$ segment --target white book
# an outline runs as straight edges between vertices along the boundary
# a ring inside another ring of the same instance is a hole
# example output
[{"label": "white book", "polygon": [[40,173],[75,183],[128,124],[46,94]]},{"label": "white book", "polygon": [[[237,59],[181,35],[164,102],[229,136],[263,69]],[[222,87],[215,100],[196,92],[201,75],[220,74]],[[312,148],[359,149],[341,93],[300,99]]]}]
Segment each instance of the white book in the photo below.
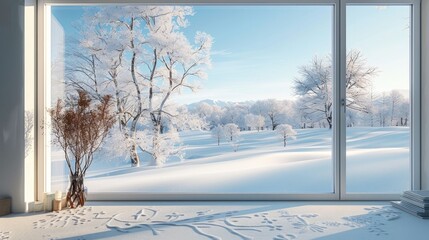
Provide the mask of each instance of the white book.
[{"label": "white book", "polygon": [[404,195],[400,197],[400,200],[403,202],[407,202],[414,205],[419,207],[423,210],[429,211],[429,203],[422,202],[415,199],[410,198],[406,195]]},{"label": "white book", "polygon": [[426,215],[419,213],[419,210],[412,207],[412,205],[406,205],[403,203],[399,201],[392,201],[391,203],[393,207],[397,208],[415,216],[425,219],[429,219],[429,215]]},{"label": "white book", "polygon": [[427,202],[429,203],[429,191],[419,190],[414,190],[412,191],[406,191],[405,190],[404,195],[412,197],[412,198],[420,201]]}]

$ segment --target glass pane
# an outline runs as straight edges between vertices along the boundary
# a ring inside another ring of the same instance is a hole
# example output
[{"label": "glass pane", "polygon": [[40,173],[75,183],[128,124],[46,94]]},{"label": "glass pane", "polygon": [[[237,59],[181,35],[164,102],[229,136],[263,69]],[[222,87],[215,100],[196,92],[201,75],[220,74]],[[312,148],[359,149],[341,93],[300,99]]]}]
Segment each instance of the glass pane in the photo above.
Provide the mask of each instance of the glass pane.
[{"label": "glass pane", "polygon": [[[51,52],[52,61],[51,94],[52,106],[60,99],[66,102],[76,96],[78,90],[87,92],[95,104],[100,102],[101,96],[108,94],[112,96],[111,110],[117,121],[109,131],[86,174],[85,184],[91,192],[209,193],[333,193],[332,120],[332,86],[333,6],[137,6],[131,6],[104,6],[100,7],[58,6],[52,7],[51,24]],[[64,151],[57,143],[51,146],[52,191],[63,190],[67,187],[69,170],[64,159]]]},{"label": "glass pane", "polygon": [[399,193],[410,188],[411,173],[410,168],[410,30],[410,6],[359,6],[347,6],[347,56],[346,99],[347,109],[346,113],[347,139],[347,192],[380,193]]}]

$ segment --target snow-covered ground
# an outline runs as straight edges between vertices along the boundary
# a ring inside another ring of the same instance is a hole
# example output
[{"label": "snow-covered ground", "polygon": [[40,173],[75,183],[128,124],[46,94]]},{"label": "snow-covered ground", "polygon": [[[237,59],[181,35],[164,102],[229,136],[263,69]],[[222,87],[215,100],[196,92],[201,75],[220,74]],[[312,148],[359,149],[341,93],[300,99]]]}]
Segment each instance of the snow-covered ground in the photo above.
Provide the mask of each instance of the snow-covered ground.
[{"label": "snow-covered ground", "polygon": [[[234,152],[232,146],[223,140],[219,147],[216,140],[207,131],[188,131],[180,133],[184,149],[185,157],[184,161],[172,160],[160,168],[144,166],[132,169],[127,161],[104,155],[95,160],[87,176],[86,185],[90,192],[140,192],[163,193],[173,192],[187,193],[329,193],[333,191],[334,168],[332,150],[332,131],[328,129],[298,129],[296,139],[289,141],[284,149],[282,140],[274,131],[241,131],[238,151]],[[410,181],[409,144],[409,129],[401,127],[391,127],[387,128],[350,128],[347,132],[347,192],[391,192],[398,193],[409,188]],[[54,152],[52,164],[52,191],[65,189],[67,183],[62,176],[66,173],[60,152]]]}]

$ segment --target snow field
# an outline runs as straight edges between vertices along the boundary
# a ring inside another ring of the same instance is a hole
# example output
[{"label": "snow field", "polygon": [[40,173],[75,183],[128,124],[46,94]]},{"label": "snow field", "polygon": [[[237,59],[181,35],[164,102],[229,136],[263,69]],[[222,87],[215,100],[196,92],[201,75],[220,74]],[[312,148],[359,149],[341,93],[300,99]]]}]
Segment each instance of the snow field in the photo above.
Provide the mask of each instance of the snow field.
[{"label": "snow field", "polygon": [[[333,165],[331,145],[332,141],[332,131],[328,129],[297,129],[296,140],[289,140],[285,149],[282,140],[274,131],[242,131],[240,135],[238,151],[234,152],[232,146],[223,139],[219,147],[209,131],[185,131],[180,133],[185,154],[184,160],[174,159],[162,167],[144,166],[132,169],[126,160],[110,160],[105,156],[101,159],[95,159],[86,180],[86,185],[90,192],[108,192],[193,193],[326,193],[333,192]],[[391,127],[387,128],[349,128],[347,134],[347,192],[381,192],[396,193],[407,189],[410,183],[409,162],[409,129],[401,127]],[[66,184],[62,173],[56,175],[54,170],[52,189],[65,188]],[[59,160],[61,155],[54,156]]]}]

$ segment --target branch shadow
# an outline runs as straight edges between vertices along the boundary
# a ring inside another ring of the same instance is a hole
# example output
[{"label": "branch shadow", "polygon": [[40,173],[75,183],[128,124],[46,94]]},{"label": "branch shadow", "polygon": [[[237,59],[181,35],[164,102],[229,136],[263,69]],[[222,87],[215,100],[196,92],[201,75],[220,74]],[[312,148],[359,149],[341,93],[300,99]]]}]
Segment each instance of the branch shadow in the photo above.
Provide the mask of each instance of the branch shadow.
[{"label": "branch shadow", "polygon": [[[299,202],[271,202],[267,203],[263,202],[245,202],[247,203],[239,202],[195,202],[195,203],[187,201],[183,203],[175,203],[157,202],[153,205],[160,206],[171,206],[178,210],[182,207],[187,206],[213,206],[218,207],[227,206],[231,206],[231,211],[216,212],[216,213],[199,216],[172,221],[159,222],[153,223],[149,222],[145,223],[142,222],[141,226],[135,227],[131,227],[128,229],[123,229],[126,231],[121,231],[115,228],[110,228],[105,231],[63,238],[58,238],[63,240],[90,239],[117,238],[126,239],[128,234],[134,234],[137,232],[154,232],[149,228],[144,225],[152,224],[155,225],[157,230],[164,230],[176,227],[174,224],[180,224],[184,223],[191,224],[205,223],[209,221],[222,220],[226,218],[233,217],[258,214],[279,210],[284,210],[293,207],[304,206],[311,203]],[[143,205],[137,202],[131,202],[126,204],[126,206],[137,206],[150,209],[151,205],[148,201]],[[249,206],[249,209],[239,210],[234,210],[234,206],[244,206]],[[114,203],[102,203],[101,206],[121,206]],[[218,239],[208,236],[206,237],[209,239]],[[100,204],[96,203],[91,206],[96,206]],[[122,206],[125,203],[121,202]]]}]

